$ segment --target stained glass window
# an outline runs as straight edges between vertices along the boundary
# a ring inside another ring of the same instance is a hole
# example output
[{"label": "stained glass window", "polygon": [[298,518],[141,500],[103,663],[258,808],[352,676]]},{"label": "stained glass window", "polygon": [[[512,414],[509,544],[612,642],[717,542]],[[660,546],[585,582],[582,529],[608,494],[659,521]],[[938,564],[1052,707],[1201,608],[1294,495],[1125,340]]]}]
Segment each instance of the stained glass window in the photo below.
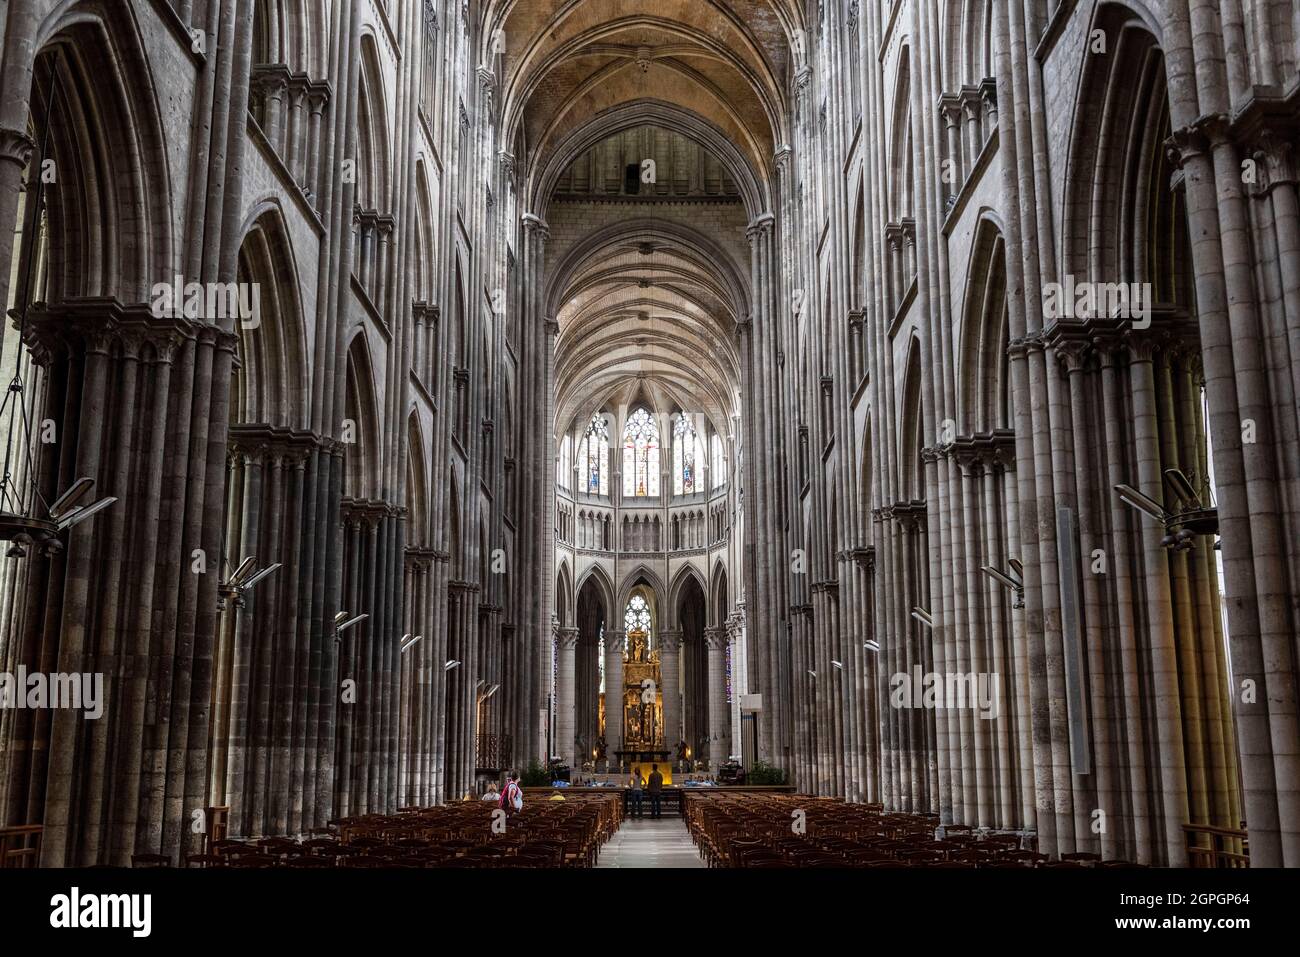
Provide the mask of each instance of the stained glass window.
[{"label": "stained glass window", "polygon": [[660,445],[658,428],[653,416],[644,408],[639,408],[629,416],[623,436],[623,494],[628,497],[649,496],[659,496]]},{"label": "stained glass window", "polygon": [[636,631],[644,632],[648,637],[651,631],[651,618],[648,604],[642,595],[634,595],[629,601],[625,611],[624,626],[625,632],[630,633]]},{"label": "stained glass window", "polygon": [[609,430],[604,415],[598,412],[594,415],[580,444],[577,463],[579,472],[579,487],[589,494],[608,495],[608,472]]},{"label": "stained glass window", "polygon": [[701,489],[698,471],[703,465],[704,453],[703,442],[696,431],[688,416],[681,414],[675,417],[673,451],[674,495],[690,494]]}]

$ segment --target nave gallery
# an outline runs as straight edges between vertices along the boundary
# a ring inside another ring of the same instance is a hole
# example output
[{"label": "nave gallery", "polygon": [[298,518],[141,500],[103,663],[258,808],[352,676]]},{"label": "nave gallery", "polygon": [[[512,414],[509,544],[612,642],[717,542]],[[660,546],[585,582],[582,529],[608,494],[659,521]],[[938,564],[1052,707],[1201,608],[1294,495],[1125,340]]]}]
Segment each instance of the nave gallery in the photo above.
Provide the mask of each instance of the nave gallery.
[{"label": "nave gallery", "polygon": [[0,7],[0,293],[7,309],[0,360],[0,867],[375,867],[794,866],[1038,868],[1300,866],[1300,202],[1294,149],[1300,129],[1300,3],[1272,0],[12,0]]}]

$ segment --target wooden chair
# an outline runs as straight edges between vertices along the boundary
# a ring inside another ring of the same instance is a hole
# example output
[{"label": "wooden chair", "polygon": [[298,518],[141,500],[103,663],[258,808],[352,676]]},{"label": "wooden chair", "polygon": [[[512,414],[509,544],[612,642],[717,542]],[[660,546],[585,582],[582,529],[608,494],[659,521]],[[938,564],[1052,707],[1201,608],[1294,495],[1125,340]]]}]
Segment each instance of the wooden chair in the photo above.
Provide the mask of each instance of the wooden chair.
[{"label": "wooden chair", "polygon": [[23,825],[0,828],[0,868],[34,868],[39,866],[43,829],[43,825]]}]

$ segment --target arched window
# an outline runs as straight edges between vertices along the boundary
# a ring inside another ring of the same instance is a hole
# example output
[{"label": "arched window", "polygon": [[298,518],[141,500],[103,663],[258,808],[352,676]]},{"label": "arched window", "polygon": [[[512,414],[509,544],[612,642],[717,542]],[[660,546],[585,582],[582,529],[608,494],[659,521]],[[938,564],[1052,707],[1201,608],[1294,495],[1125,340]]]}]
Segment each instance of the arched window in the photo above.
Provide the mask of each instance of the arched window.
[{"label": "arched window", "polygon": [[714,434],[711,439],[711,485],[714,490],[726,484],[726,469],[723,444],[720,436]]},{"label": "arched window", "polygon": [[598,412],[594,415],[580,444],[577,465],[581,475],[580,486],[586,493],[605,496],[609,494],[608,479],[609,429],[604,416]]},{"label": "arched window", "polygon": [[687,415],[683,413],[675,416],[673,452],[674,495],[690,494],[702,489],[698,472],[704,462],[704,453],[703,442]]},{"label": "arched window", "polygon": [[624,629],[625,633],[644,632],[647,637],[647,647],[649,643],[649,637],[651,633],[651,617],[648,603],[644,597],[638,594],[631,597],[625,610],[624,623]]},{"label": "arched window", "polygon": [[570,489],[570,474],[572,470],[572,445],[570,436],[565,435],[561,441],[558,459],[557,482],[560,487],[566,490]]},{"label": "arched window", "polygon": [[660,447],[659,432],[653,416],[644,407],[638,409],[628,418],[623,437],[623,495],[630,497],[659,496]]}]

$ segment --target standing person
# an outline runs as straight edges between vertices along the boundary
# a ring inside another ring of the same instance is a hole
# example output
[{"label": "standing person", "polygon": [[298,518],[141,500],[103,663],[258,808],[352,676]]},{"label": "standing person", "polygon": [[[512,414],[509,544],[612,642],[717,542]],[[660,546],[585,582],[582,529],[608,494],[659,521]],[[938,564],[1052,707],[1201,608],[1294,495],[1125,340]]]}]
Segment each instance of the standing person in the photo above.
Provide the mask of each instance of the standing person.
[{"label": "standing person", "polygon": [[523,802],[522,790],[518,783],[518,772],[510,771],[506,786],[502,791],[499,806],[509,814],[522,810]]},{"label": "standing person", "polygon": [[483,801],[492,801],[500,803],[500,795],[496,781],[488,782],[487,789],[480,799]]},{"label": "standing person", "polygon": [[652,819],[659,819],[661,815],[661,797],[663,782],[663,775],[658,771],[657,764],[652,764],[652,771],[648,779],[648,790],[650,797]]},{"label": "standing person", "polygon": [[638,770],[634,768],[631,773],[630,786],[631,808],[633,816],[638,818],[642,817],[642,802],[643,798],[642,783]]}]

